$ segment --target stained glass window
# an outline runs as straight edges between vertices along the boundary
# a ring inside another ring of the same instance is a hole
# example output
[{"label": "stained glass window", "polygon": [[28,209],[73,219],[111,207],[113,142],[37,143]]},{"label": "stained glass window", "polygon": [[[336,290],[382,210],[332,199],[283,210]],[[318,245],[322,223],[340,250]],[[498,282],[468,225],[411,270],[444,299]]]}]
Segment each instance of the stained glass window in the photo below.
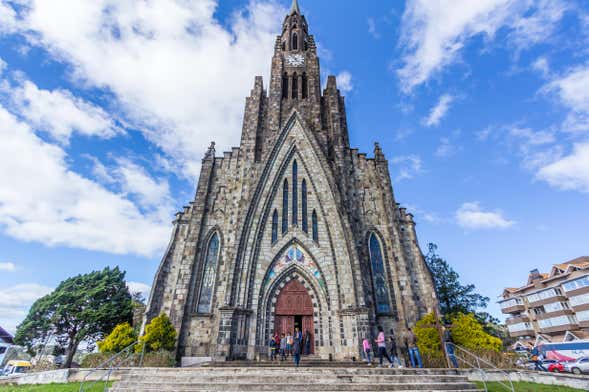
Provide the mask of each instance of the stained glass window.
[{"label": "stained glass window", "polygon": [[216,232],[210,239],[208,244],[203,271],[199,300],[197,308],[197,313],[210,313],[211,309],[216,272],[217,263],[219,251],[219,238]]},{"label": "stained glass window", "polygon": [[306,233],[308,233],[308,227],[307,206],[307,186],[306,181],[307,180],[303,179],[301,185],[301,196],[302,218],[302,230]]},{"label": "stained glass window", "polygon": [[278,213],[276,209],[275,209],[272,216],[272,235],[271,233],[272,239],[272,243],[274,243],[277,241],[278,237]]},{"label": "stained glass window", "polygon": [[292,97],[293,99],[297,99],[298,97],[298,77],[297,73],[294,73],[292,79]]},{"label": "stained glass window", "polygon": [[371,262],[373,282],[373,286],[377,313],[390,313],[390,308],[389,299],[384,268],[383,257],[380,242],[373,232],[369,238],[369,254]]},{"label": "stained glass window", "polygon": [[292,170],[292,224],[295,225],[297,224],[298,214],[298,181],[297,179],[298,173],[297,174],[298,169],[297,162],[298,161],[294,160]]},{"label": "stained glass window", "polygon": [[318,228],[317,215],[315,210],[313,210],[312,215],[312,236],[314,241],[318,242]]},{"label": "stained glass window", "polygon": [[293,33],[292,38],[292,50],[297,50],[298,48],[298,38],[296,33]]},{"label": "stained glass window", "polygon": [[282,221],[282,234],[285,234],[288,230],[288,182],[285,178],[283,185],[283,200]]}]

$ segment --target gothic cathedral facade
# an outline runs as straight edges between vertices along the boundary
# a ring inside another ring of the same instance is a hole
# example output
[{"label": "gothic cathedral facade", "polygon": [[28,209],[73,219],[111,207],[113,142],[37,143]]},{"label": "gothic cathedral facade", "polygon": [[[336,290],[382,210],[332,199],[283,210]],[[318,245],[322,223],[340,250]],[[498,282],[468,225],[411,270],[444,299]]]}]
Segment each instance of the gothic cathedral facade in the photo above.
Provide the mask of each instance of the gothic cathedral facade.
[{"label": "gothic cathedral facade", "polygon": [[307,22],[295,0],[275,44],[269,88],[265,90],[261,77],[257,77],[246,103],[240,146],[217,158],[213,142],[203,159],[195,197],[176,217],[170,242],[155,277],[146,314],[146,321],[164,312],[169,316],[178,333],[178,358],[211,357],[217,360],[238,359],[257,359],[268,354],[267,342],[274,333],[293,331],[295,327],[312,334],[312,353],[322,358],[344,359],[358,357],[361,337],[374,335],[377,325],[382,325],[387,332],[392,329],[400,339],[417,320],[437,305],[432,280],[417,241],[413,217],[395,202],[387,161],[377,143],[372,159],[350,147],[344,101],[336,85],[336,78],[329,75],[325,89],[321,90],[319,59],[313,35],[309,35]]}]

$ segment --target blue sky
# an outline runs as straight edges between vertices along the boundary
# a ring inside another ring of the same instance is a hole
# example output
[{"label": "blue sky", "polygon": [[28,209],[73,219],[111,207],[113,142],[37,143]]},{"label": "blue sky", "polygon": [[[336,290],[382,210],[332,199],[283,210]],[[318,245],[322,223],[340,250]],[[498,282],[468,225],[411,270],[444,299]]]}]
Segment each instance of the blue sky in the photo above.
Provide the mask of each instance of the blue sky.
[{"label": "blue sky", "polygon": [[[13,331],[33,301],[69,276],[110,265],[124,268],[134,290],[147,291],[170,235],[172,215],[192,198],[202,155],[211,140],[216,140],[218,153],[238,144],[244,103],[257,74],[267,83],[274,40],[288,6],[289,0],[173,1],[66,1],[0,0],[0,313],[0,324]],[[319,45],[323,78],[334,73],[346,98],[352,146],[371,154],[374,140],[380,142],[389,161],[397,200],[415,214],[421,247],[433,242],[466,282],[473,283],[494,302],[504,287],[522,285],[530,269],[548,270],[552,264],[589,254],[589,6],[583,1],[480,0],[371,2],[300,0],[300,4]],[[488,310],[499,316],[498,307],[493,302]]]}]

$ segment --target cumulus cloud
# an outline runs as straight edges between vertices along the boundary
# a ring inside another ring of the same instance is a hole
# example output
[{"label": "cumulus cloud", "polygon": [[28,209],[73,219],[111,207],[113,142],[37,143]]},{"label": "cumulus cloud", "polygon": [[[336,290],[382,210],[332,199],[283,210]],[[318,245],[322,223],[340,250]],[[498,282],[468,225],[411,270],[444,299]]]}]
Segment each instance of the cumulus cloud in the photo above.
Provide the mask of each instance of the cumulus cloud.
[{"label": "cumulus cloud", "polygon": [[513,226],[515,222],[504,217],[502,212],[498,210],[492,211],[486,211],[482,209],[479,202],[465,202],[456,212],[455,216],[458,224],[462,227],[468,229],[505,229]]},{"label": "cumulus cloud", "polygon": [[439,98],[438,102],[430,111],[429,116],[423,119],[423,124],[428,127],[434,126],[439,124],[441,120],[446,114],[450,107],[450,106],[454,99],[453,95],[445,94]]},{"label": "cumulus cloud", "polygon": [[575,144],[572,153],[540,168],[537,173],[537,178],[548,182],[550,185],[563,190],[574,190],[589,193],[589,142]]},{"label": "cumulus cloud", "polygon": [[2,327],[6,328],[9,332],[14,333],[18,324],[21,322],[26,315],[29,307],[38,299],[50,293],[52,289],[48,287],[34,283],[27,283],[11,286],[0,288],[0,313],[2,316]]},{"label": "cumulus cloud", "polygon": [[505,27],[509,30],[509,40],[518,51],[546,39],[552,32],[567,8],[564,2],[556,0],[480,0],[476,1],[466,0],[455,0],[448,2],[421,0],[409,0],[402,18],[402,27],[400,43],[406,49],[402,59],[403,63],[398,73],[403,90],[408,93],[415,87],[425,82],[445,67],[455,62],[459,57],[461,51],[474,36],[482,35],[491,40],[500,28]]},{"label": "cumulus cloud", "polygon": [[14,271],[16,270],[16,266],[14,263],[10,262],[0,262],[0,271]]},{"label": "cumulus cloud", "polygon": [[[66,152],[58,146],[41,140],[26,123],[20,121],[0,105],[0,177],[4,183],[0,190],[0,224],[8,235],[26,241],[36,241],[49,245],[62,245],[115,253],[131,253],[150,256],[164,248],[169,232],[168,216],[158,208],[141,209],[123,194],[113,192],[69,169],[66,162]],[[152,200],[152,190],[140,180],[133,182],[130,175],[128,180],[129,192],[135,192],[145,199],[148,205]]]},{"label": "cumulus cloud", "polygon": [[348,71],[341,71],[336,77],[338,89],[344,94],[349,92],[352,91],[353,87],[352,80],[352,76],[350,72]]},{"label": "cumulus cloud", "polygon": [[381,38],[379,32],[377,31],[376,24],[374,18],[368,18],[367,22],[368,24],[368,31],[371,36],[377,39]]},{"label": "cumulus cloud", "polygon": [[11,85],[6,79],[0,88],[0,92],[6,96],[11,105],[11,109],[25,119],[33,128],[47,132],[55,139],[63,143],[67,143],[71,135],[75,132],[87,136],[96,136],[104,138],[109,138],[122,131],[116,126],[108,114],[102,109],[79,98],[73,96],[68,90],[55,90],[51,91],[38,88],[35,84],[27,80],[22,80],[16,85]]},{"label": "cumulus cloud", "polygon": [[18,29],[27,38],[29,43],[46,49],[57,60],[69,64],[73,70],[73,77],[85,85],[108,89],[118,100],[118,108],[154,143],[179,162],[183,174],[192,178],[197,174],[201,157],[213,137],[222,150],[239,142],[244,98],[253,86],[253,75],[264,75],[266,83],[276,34],[280,31],[280,23],[287,10],[272,1],[250,1],[245,11],[236,13],[223,25],[215,17],[217,2],[213,0],[187,1],[164,0],[151,2],[128,0],[119,1],[105,0],[72,2],[67,0],[42,1],[24,0],[26,6],[19,8]]},{"label": "cumulus cloud", "polygon": [[402,156],[399,156],[392,159],[391,162],[393,164],[394,170],[399,173],[396,177],[396,181],[401,181],[407,179],[411,179],[422,172],[422,161],[420,157],[416,155],[406,155]]},{"label": "cumulus cloud", "polygon": [[574,68],[564,75],[552,81],[543,88],[543,91],[556,93],[561,103],[569,109],[569,113],[563,127],[563,131],[574,132],[584,132],[589,131],[589,65]]},{"label": "cumulus cloud", "polygon": [[148,299],[150,294],[151,286],[148,285],[144,283],[140,282],[129,281],[128,283],[127,281],[127,286],[131,294],[139,293],[144,297],[142,298]]}]

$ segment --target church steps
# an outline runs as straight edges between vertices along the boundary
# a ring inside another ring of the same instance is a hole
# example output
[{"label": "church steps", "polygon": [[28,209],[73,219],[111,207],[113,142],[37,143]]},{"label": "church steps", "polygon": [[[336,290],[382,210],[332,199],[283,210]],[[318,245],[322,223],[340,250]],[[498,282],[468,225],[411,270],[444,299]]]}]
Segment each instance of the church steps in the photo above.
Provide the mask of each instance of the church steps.
[{"label": "church steps", "polygon": [[111,392],[143,391],[147,392],[154,391],[164,392],[169,391],[284,391],[365,391],[370,390],[391,391],[477,391],[476,387],[463,376],[450,369],[409,369],[363,368],[356,367],[346,368],[284,368],[246,367],[236,368],[223,367],[211,368],[153,368],[131,369],[111,388]]}]

